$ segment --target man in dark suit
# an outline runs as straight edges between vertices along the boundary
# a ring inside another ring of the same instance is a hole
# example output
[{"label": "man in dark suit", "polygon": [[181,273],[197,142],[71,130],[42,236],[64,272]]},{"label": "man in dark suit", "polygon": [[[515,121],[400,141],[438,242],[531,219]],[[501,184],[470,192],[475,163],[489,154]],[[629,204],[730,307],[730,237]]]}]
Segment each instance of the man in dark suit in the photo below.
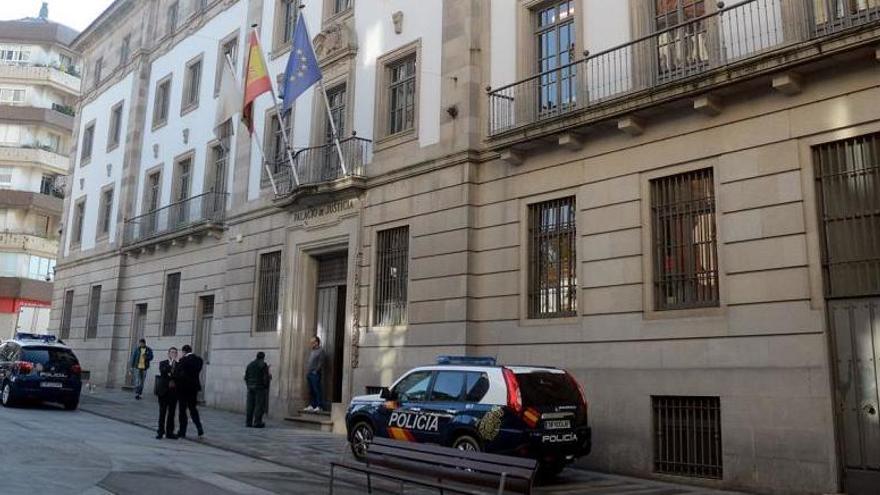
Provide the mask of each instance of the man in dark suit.
[{"label": "man in dark suit", "polygon": [[179,406],[179,428],[177,436],[185,439],[188,424],[187,411],[191,420],[195,424],[199,437],[203,436],[204,432],[197,407],[198,394],[201,389],[200,376],[204,360],[192,353],[191,345],[184,345],[181,349],[183,354],[176,368],[176,378]]},{"label": "man in dark suit", "polygon": [[161,440],[164,436],[169,439],[176,439],[177,437],[174,432],[175,412],[177,401],[177,392],[176,377],[178,361],[177,360],[178,351],[175,347],[171,347],[168,351],[168,359],[161,361],[159,365],[159,374],[156,378],[155,392],[158,397],[160,409],[157,434],[156,438]]}]

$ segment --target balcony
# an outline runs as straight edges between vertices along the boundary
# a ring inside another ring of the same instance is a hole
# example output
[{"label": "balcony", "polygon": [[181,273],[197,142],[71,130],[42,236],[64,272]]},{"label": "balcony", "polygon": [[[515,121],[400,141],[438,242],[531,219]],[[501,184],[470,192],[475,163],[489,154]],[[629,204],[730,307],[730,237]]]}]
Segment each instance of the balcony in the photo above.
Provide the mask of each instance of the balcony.
[{"label": "balcony", "polygon": [[0,208],[21,209],[36,211],[42,214],[58,217],[61,215],[63,206],[63,198],[53,189],[51,194],[28,191],[12,190],[4,190],[0,196]]},{"label": "balcony", "polygon": [[36,233],[22,232],[12,232],[4,231],[0,233],[0,250],[7,251],[17,251],[36,254],[43,254],[53,257],[56,255],[58,248],[58,243],[57,239],[52,239]]},{"label": "balcony", "polygon": [[356,137],[351,137],[340,141],[339,151],[333,143],[301,149],[293,157],[293,162],[299,181],[298,186],[288,160],[284,159],[276,161],[272,175],[277,191],[275,204],[282,207],[297,204],[319,204],[330,199],[359,191],[365,188],[366,166],[372,151],[372,141]]},{"label": "balcony", "polygon": [[[880,8],[854,2],[849,13],[838,10],[818,12],[814,10],[814,0],[745,0],[729,7],[722,6],[716,11],[670,28],[570,63],[488,92],[490,146],[497,149],[525,139],[599,121],[646,107],[705,92],[710,88],[733,83],[808,62],[857,46],[874,44],[880,35]],[[877,31],[867,36],[847,36],[873,29]]]},{"label": "balcony", "polygon": [[53,67],[44,67],[28,65],[14,65],[0,64],[0,79],[6,80],[23,84],[43,83],[54,87],[60,90],[74,95],[79,97],[81,80],[80,78]]},{"label": "balcony", "polygon": [[38,125],[42,124],[51,125],[65,131],[72,132],[74,124],[74,116],[54,108],[45,108],[28,106],[8,105],[3,105],[1,120],[13,122]]},{"label": "balcony", "polygon": [[180,201],[125,221],[123,236],[123,251],[140,251],[149,246],[168,243],[173,244],[181,243],[194,239],[199,239],[206,234],[213,234],[217,237],[224,228],[225,211],[228,193],[209,192]]},{"label": "balcony", "polygon": [[40,166],[55,173],[62,174],[67,174],[70,162],[69,157],[47,150],[39,148],[13,147],[0,146],[0,161],[5,162],[12,162],[13,165]]}]

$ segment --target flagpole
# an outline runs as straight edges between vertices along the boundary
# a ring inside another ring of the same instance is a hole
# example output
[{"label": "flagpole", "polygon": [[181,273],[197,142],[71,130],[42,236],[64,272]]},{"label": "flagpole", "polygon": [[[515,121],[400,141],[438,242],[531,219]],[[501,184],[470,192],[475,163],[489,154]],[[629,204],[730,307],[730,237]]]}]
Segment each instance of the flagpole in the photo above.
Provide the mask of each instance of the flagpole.
[{"label": "flagpole", "polygon": [[[332,113],[327,93],[323,81],[323,74],[318,82],[319,85],[324,98],[325,109],[327,113],[327,117],[330,124],[333,139],[339,158],[341,167],[344,175],[347,175],[347,169],[338,135],[338,133]],[[301,2],[298,8],[302,11],[306,7]],[[313,39],[308,39],[313,51],[314,53]],[[303,17],[303,23],[306,28],[308,32],[306,19]],[[301,11],[300,14],[303,15]]]},{"label": "flagpole", "polygon": [[[289,162],[297,187],[300,186],[300,181],[295,166],[291,149],[291,147],[284,124],[283,114],[279,108],[277,94],[275,90],[275,82],[272,77],[269,77],[271,96],[281,130],[282,139],[285,147]],[[262,48],[259,51],[264,67],[269,68],[262,50]],[[251,26],[256,33],[256,24]]]},{"label": "flagpole", "polygon": [[[260,155],[261,162],[265,168],[268,177],[275,196],[278,196],[278,191],[277,186],[267,160],[266,161],[262,145],[263,140],[258,134],[255,125],[252,133],[256,135],[258,144],[257,148]],[[225,56],[225,60],[231,73],[233,76],[236,86],[241,87],[236,70],[228,52]],[[226,150],[227,154],[231,151],[231,147],[223,145],[225,140],[229,139],[229,136],[225,136],[225,138],[220,140],[221,146]],[[235,135],[230,116],[230,119],[224,122],[224,124],[229,123],[232,131],[231,135]],[[249,140],[252,148],[253,140]],[[230,162],[234,164],[234,159]]]}]

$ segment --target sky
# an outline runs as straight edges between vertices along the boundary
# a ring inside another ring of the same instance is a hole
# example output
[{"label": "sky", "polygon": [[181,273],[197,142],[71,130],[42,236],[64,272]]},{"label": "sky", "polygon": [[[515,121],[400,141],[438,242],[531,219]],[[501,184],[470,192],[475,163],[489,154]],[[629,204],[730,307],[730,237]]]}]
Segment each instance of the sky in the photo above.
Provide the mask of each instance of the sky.
[{"label": "sky", "polygon": [[[113,0],[46,0],[49,5],[49,20],[60,23],[80,31],[84,29],[105,9],[111,4]],[[43,0],[0,0],[0,20],[11,20],[26,17],[37,17]]]}]

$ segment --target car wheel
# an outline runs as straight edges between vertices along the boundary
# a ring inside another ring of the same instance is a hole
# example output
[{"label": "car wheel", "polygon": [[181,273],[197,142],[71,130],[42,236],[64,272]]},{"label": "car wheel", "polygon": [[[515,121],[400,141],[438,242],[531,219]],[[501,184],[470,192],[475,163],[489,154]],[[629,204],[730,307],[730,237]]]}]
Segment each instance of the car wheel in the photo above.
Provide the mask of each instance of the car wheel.
[{"label": "car wheel", "polygon": [[362,421],[355,424],[352,430],[350,441],[351,450],[355,458],[361,461],[365,461],[368,448],[373,439],[374,434],[372,426],[366,422]]},{"label": "car wheel", "polygon": [[4,407],[12,407],[15,403],[11,386],[8,382],[3,385],[2,392],[0,395],[0,401]]},{"label": "car wheel", "polygon": [[564,470],[567,465],[565,462],[543,462],[538,465],[537,477],[542,481],[551,481],[557,477]]},{"label": "car wheel", "polygon": [[482,447],[477,439],[469,435],[462,435],[457,437],[453,443],[452,447],[463,451],[467,451],[478,452],[482,451]]},{"label": "car wheel", "polygon": [[75,400],[71,400],[64,403],[63,404],[65,410],[72,411],[77,409],[79,400],[77,399],[73,399]]}]

